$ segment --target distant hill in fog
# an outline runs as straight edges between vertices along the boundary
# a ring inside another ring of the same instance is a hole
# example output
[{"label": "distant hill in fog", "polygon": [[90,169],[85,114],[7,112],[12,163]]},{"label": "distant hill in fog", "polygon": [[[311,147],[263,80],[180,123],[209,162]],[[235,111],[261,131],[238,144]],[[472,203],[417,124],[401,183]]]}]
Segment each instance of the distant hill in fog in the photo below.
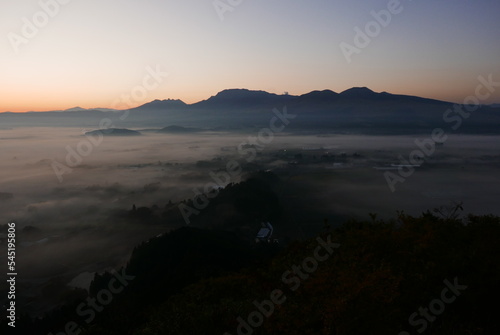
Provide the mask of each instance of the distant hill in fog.
[{"label": "distant hill in fog", "polygon": [[91,135],[91,136],[95,135],[99,135],[101,134],[105,136],[138,136],[142,135],[140,132],[132,130],[127,129],[109,128],[110,129],[100,130],[96,130],[84,133],[86,134],[84,135]]},{"label": "distant hill in fog", "polygon": [[[428,133],[437,127],[450,128],[451,123],[450,118],[458,116],[449,113],[445,121],[445,114],[454,105],[448,102],[414,96],[393,94],[385,92],[377,93],[365,87],[354,87],[339,93],[330,90],[314,91],[301,95],[280,94],[244,89],[230,89],[224,90],[205,100],[191,104],[187,104],[180,100],[155,100],[126,111],[102,109],[86,109],[75,107],[65,111],[20,113],[0,113],[0,123],[5,127],[46,126],[97,127],[102,119],[108,118],[114,121],[113,127],[153,127],[158,128],[158,124],[174,124],[188,128],[237,129],[267,127],[275,109],[282,110],[286,106],[289,113],[298,115],[287,127],[287,131],[314,131],[336,133],[392,134]],[[500,107],[482,106],[460,125],[459,129],[453,130],[461,133],[500,134]],[[179,131],[173,128],[166,132]]]},{"label": "distant hill in fog", "polygon": [[158,132],[163,133],[189,133],[198,132],[202,131],[202,129],[196,128],[188,128],[180,126],[172,125],[173,126],[168,126],[158,130]]}]

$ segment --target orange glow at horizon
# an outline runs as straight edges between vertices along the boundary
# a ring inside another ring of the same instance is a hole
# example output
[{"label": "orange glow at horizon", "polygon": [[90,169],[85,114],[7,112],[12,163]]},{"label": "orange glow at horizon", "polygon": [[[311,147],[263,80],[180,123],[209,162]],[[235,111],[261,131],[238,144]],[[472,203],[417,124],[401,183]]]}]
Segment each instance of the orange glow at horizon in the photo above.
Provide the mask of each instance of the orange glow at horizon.
[{"label": "orange glow at horizon", "polygon": [[[338,93],[355,86],[365,86],[376,92],[384,91],[394,94],[410,95],[456,103],[463,103],[465,97],[474,94],[476,82],[472,82],[452,89],[442,87],[442,83],[437,82],[423,87],[414,82],[410,83],[406,86],[394,87],[394,83],[380,83],[376,85],[365,84],[352,82],[350,86],[326,87],[285,87],[279,91],[277,83],[271,87],[243,86],[237,85],[214,89],[194,89],[191,94],[186,91],[165,89],[152,92],[144,99],[140,101],[132,101],[128,108],[134,108],[154,100],[178,99],[187,104],[192,104],[207,99],[225,89],[240,88],[246,88],[252,90],[262,90],[270,93],[281,94],[286,91],[293,95],[302,95],[314,90],[320,90],[329,89]],[[98,108],[113,108],[114,104],[121,99],[122,92],[114,92],[110,94],[114,99],[102,96],[98,98],[90,99],[81,99],[78,92],[66,92],[59,97],[39,91],[35,93],[19,92],[7,90],[5,96],[9,98],[0,102],[0,113],[7,112],[18,113],[33,112],[56,111],[79,107],[87,109]],[[491,98],[481,102],[485,104],[500,102],[500,95],[495,91]],[[118,104],[114,109],[120,110],[127,109],[125,104]],[[26,96],[30,97],[29,101]]]},{"label": "orange glow at horizon", "polygon": [[[374,91],[410,95],[460,103],[468,96],[474,95],[479,75],[487,76],[492,72],[495,83],[500,81],[500,45],[498,39],[500,2],[489,1],[482,5],[466,0],[447,2],[414,2],[376,36],[348,60],[340,47],[342,43],[355,44],[355,26],[363,27],[374,18],[369,14],[386,4],[358,0],[353,2],[323,1],[312,3],[296,0],[294,5],[286,6],[281,1],[261,1],[247,2],[236,11],[227,13],[227,20],[221,21],[211,3],[180,1],[109,1],[87,0],[62,7],[60,12],[27,43],[14,48],[9,38],[0,39],[2,58],[0,65],[0,112],[15,112],[65,110],[73,107],[126,109],[136,107],[156,99],[179,99],[189,104],[207,99],[225,89],[243,88],[281,94],[286,91],[295,96],[326,88],[338,93],[352,87],[364,86]],[[5,17],[0,23],[0,29],[5,37],[11,32],[22,34],[23,16],[31,16],[39,7],[28,7],[22,2],[11,1],[1,9]],[[128,103],[115,104],[124,95],[130,95],[138,87],[149,87],[144,94]],[[500,103],[500,89],[497,88],[482,104]],[[150,69],[169,76],[153,75]]]}]

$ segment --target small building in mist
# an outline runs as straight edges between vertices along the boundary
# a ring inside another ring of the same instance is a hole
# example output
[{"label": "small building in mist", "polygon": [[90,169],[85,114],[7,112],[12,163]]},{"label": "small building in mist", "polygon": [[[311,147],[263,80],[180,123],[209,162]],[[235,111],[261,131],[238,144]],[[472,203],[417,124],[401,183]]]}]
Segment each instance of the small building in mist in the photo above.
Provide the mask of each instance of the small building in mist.
[{"label": "small building in mist", "polygon": [[273,241],[272,238],[273,232],[274,230],[272,225],[268,222],[262,222],[261,224],[261,228],[257,234],[256,238],[256,242],[258,243],[263,242],[271,243]]}]

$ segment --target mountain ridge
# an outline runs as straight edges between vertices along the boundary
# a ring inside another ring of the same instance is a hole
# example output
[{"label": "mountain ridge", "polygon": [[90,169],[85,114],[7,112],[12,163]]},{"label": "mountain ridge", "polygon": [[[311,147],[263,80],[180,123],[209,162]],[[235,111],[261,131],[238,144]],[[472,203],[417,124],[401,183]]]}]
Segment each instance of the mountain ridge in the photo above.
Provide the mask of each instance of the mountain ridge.
[{"label": "mountain ridge", "polygon": [[[320,104],[340,102],[361,102],[356,100],[388,101],[393,100],[403,100],[408,99],[408,102],[421,102],[441,104],[453,104],[451,102],[410,95],[405,95],[389,93],[385,91],[381,92],[376,92],[366,87],[353,87],[338,93],[329,89],[315,90],[300,95],[280,94],[282,95],[261,90],[253,90],[242,88],[225,89],[206,99],[194,103],[188,104],[179,99],[156,99],[130,109],[124,109],[131,111],[138,111],[168,109],[174,109],[178,110],[191,109],[198,110],[219,108],[242,108],[244,109],[268,107],[270,105],[279,105],[285,103],[295,103],[302,104],[307,103]],[[45,111],[28,111],[24,113],[48,113],[52,112],[69,113],[77,113],[94,111],[105,112],[119,110],[108,108],[92,108],[86,109],[79,106],[63,110]],[[497,103],[491,106],[497,107]],[[11,112],[2,112],[2,114]]]}]

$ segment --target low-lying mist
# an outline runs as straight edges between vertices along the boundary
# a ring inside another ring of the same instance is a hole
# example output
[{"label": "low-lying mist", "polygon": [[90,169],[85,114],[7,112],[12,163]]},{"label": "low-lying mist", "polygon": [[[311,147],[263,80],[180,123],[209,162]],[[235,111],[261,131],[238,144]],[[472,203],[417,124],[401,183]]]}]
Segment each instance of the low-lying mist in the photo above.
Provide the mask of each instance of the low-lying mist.
[{"label": "low-lying mist", "polygon": [[[243,172],[229,182],[239,182],[249,171],[270,170],[282,180],[284,187],[279,195],[282,205],[297,226],[306,233],[325,219],[335,225],[341,224],[344,217],[366,217],[370,212],[386,218],[394,217],[399,210],[417,215],[426,210],[462,202],[466,213],[500,215],[497,200],[500,195],[500,155],[497,136],[449,136],[444,145],[440,145],[415,168],[413,173],[395,184],[394,193],[389,186],[385,176],[386,172],[398,173],[397,166],[416,149],[415,136],[307,135],[280,133],[265,143],[251,140],[258,134],[247,132],[205,132],[182,134],[163,134],[153,130],[135,129],[141,131],[142,136],[106,136],[93,142],[86,136],[84,128],[53,128],[19,128],[0,131],[0,169],[0,225],[9,222],[17,222],[19,245],[18,267],[26,301],[38,294],[55,278],[66,284],[81,274],[113,268],[125,263],[130,253],[139,243],[179,225],[166,221],[154,225],[128,221],[115,214],[137,207],[164,207],[168,204],[192,198],[207,184],[217,182],[212,176],[224,173],[228,162],[234,160],[241,165]],[[39,314],[51,306],[32,303],[29,311]],[[257,156],[251,162],[246,149],[256,149]]]}]

